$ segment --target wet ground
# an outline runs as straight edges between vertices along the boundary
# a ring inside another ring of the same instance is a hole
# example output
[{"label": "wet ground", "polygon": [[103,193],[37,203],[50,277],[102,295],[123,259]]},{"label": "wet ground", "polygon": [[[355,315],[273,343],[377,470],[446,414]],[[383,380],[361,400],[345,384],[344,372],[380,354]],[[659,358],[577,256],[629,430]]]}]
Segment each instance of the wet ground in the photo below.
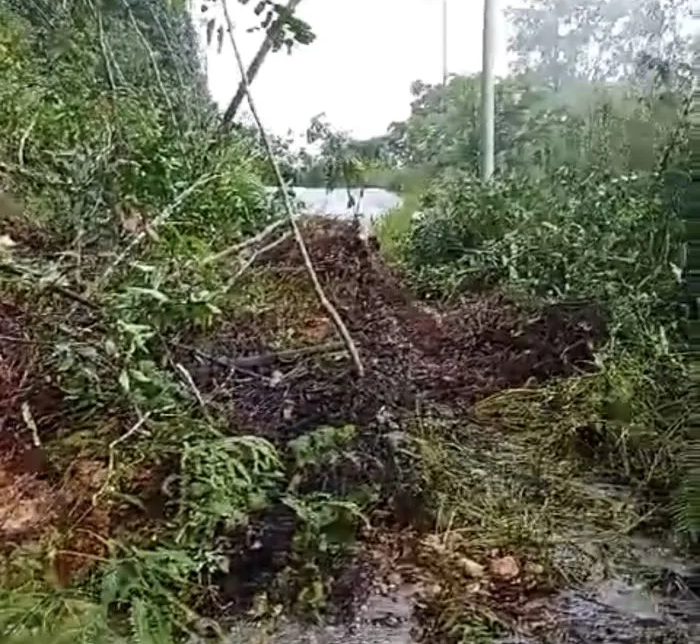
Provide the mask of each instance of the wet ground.
[{"label": "wet ground", "polygon": [[[327,342],[332,329],[315,301],[308,310],[295,299],[286,311],[283,290],[275,295],[272,315],[263,310],[234,320],[206,347],[208,372],[194,378],[198,387],[236,426],[250,427],[285,450],[291,438],[307,435],[316,428],[352,421],[360,428],[331,465],[320,460],[318,473],[313,467],[295,470],[294,485],[324,492],[359,488],[368,481],[379,489],[376,515],[394,514],[391,536],[399,535],[397,513],[403,499],[395,489],[401,469],[407,488],[420,480],[399,458],[405,444],[415,427],[397,425],[402,413],[441,408],[456,400],[473,411],[473,402],[491,399],[496,392],[526,388],[583,372],[593,359],[592,347],[605,337],[605,316],[596,306],[547,307],[532,314],[499,295],[482,295],[439,309],[428,308],[411,298],[371,246],[360,241],[356,231],[343,222],[309,222],[305,235],[324,289],[342,309],[345,320],[365,359],[366,376],[358,382],[335,349],[319,357],[297,355],[291,362],[278,353],[271,364],[262,359],[281,330],[303,331],[303,345]],[[452,425],[459,430],[450,438],[436,424],[436,441],[449,442],[456,461],[436,459],[439,470],[455,469],[460,485],[447,489],[455,506],[468,496],[460,527],[468,536],[447,553],[444,541],[427,554],[438,561],[415,561],[441,583],[451,574],[452,561],[472,566],[456,575],[471,582],[474,568],[521,556],[516,543],[509,543],[509,532],[491,524],[492,510],[511,528],[522,514],[540,521],[546,539],[556,535],[562,570],[576,559],[589,568],[585,586],[573,575],[560,594],[541,599],[516,628],[523,631],[499,643],[650,644],[700,642],[700,602],[690,560],[680,558],[660,540],[616,536],[615,555],[605,552],[609,535],[584,520],[580,513],[599,502],[626,505],[630,490],[573,480],[557,462],[535,463],[524,439],[492,431],[492,426],[463,425],[456,414]],[[240,624],[231,630],[229,642],[283,644],[411,644],[415,641],[439,644],[444,640],[419,636],[413,609],[426,588],[395,583],[370,592],[350,623],[312,626],[283,621],[273,634],[259,632],[255,626]],[[286,561],[297,526],[278,512],[259,517],[260,534],[250,543],[231,534],[230,562],[246,564],[245,552],[269,554],[270,561]],[[465,592],[455,584],[453,596],[504,606],[510,599],[517,610],[527,591],[501,594],[490,590],[520,591],[516,582]],[[291,281],[302,266],[297,247],[290,242],[265,255],[265,269]],[[251,558],[251,597],[268,589],[257,558]],[[243,363],[239,380],[225,358],[233,355],[259,361],[252,376],[249,362]],[[98,478],[75,475],[84,490],[101,489]],[[489,570],[482,586],[505,579],[507,575]],[[501,553],[489,554],[477,541],[492,543],[495,537]],[[525,579],[527,557],[508,581]],[[223,580],[245,582],[247,570],[236,571]],[[541,452],[543,437],[536,435],[534,450]]]},{"label": "wet ground", "polygon": [[[689,644],[700,642],[700,599],[689,586],[700,583],[699,570],[693,570],[692,561],[680,559],[668,548],[647,538],[631,538],[630,542],[630,561],[636,560],[636,571],[621,569],[611,578],[574,590],[567,590],[541,603],[542,610],[556,622],[556,626],[539,635],[513,634],[493,640],[497,644]],[[419,627],[412,618],[414,598],[418,589],[414,586],[402,586],[387,594],[372,594],[356,620],[350,625],[335,626],[331,625],[307,626],[297,623],[283,623],[274,633],[264,634],[251,626],[238,626],[231,631],[230,644],[252,644],[257,641],[269,644],[417,644]]]},{"label": "wet ground", "polygon": [[229,644],[252,644],[259,641],[268,644],[414,644],[416,640],[411,633],[415,625],[412,620],[412,596],[415,589],[407,586],[397,590],[389,596],[377,594],[372,595],[363,611],[352,624],[308,626],[297,623],[286,622],[279,626],[275,633],[267,636],[252,626],[239,626],[232,630]]},{"label": "wet ground", "polygon": [[[536,623],[524,623],[521,634],[497,641],[503,644],[546,642],[560,644],[651,644],[700,642],[700,602],[691,589],[691,561],[676,558],[671,549],[659,541],[631,537],[622,546],[618,541],[614,558],[606,550],[606,535],[593,526],[581,525],[575,509],[570,511],[559,529],[561,567],[566,568],[571,558],[582,558],[595,570],[584,585],[573,579],[564,591],[531,607],[548,627],[539,631]],[[495,361],[502,367],[509,364],[517,376],[521,359],[500,354],[499,320],[488,316],[492,309],[503,315],[504,304],[460,308],[457,314],[409,311],[397,293],[386,303],[390,274],[377,275],[379,299],[370,297],[374,264],[350,272],[366,276],[350,298],[345,291],[332,291],[333,285],[346,286],[352,282],[351,274],[335,274],[352,266],[354,254],[340,257],[352,247],[352,238],[334,240],[325,231],[322,238],[329,248],[319,249],[311,234],[308,239],[318,268],[335,301],[341,303],[352,333],[374,358],[370,371],[380,370],[385,355],[397,360],[397,346],[419,347],[419,361],[409,350],[406,365],[385,371],[410,373],[426,392],[437,385],[450,395],[446,398],[465,401],[517,385],[527,379],[498,382],[485,367]],[[352,624],[307,626],[286,621],[260,641],[272,644],[411,644],[418,641],[433,642],[430,636],[420,639],[413,615],[415,587],[400,587],[387,594],[371,594]],[[527,484],[513,481],[528,478],[529,461],[520,443],[486,438],[481,430],[479,440],[486,445],[475,445],[466,462],[480,466],[472,472],[462,472],[474,495],[481,494],[480,482],[487,481],[487,492],[506,498],[517,487],[525,499]],[[570,344],[589,346],[573,340],[571,329],[582,327],[560,318],[562,312],[552,311],[541,318],[543,333],[531,327],[525,335],[539,338],[535,344],[518,347],[527,354],[526,371],[531,378],[566,372],[570,365],[555,364],[545,356],[564,337]],[[577,482],[584,504],[608,499],[611,504],[633,503],[629,489]],[[392,344],[385,352],[377,343],[384,326],[372,327],[368,311],[377,312],[377,320],[395,319],[391,327]],[[584,326],[593,337],[603,336],[597,310],[568,312],[573,316],[588,316],[592,321]],[[253,642],[261,635],[251,626],[234,628],[229,642]],[[292,247],[269,259],[287,266],[295,264]],[[341,391],[330,391],[324,411],[340,404],[347,386]],[[386,387],[372,386],[370,398],[376,401]],[[582,366],[591,360],[588,354],[569,357]],[[417,335],[404,338],[399,331],[405,327],[417,330]],[[509,348],[519,333],[504,332]],[[459,350],[450,344],[449,337],[459,337]],[[271,427],[280,415],[274,408],[270,416]],[[340,418],[353,418],[351,410],[343,409]],[[323,382],[330,380],[328,365],[323,369]],[[254,410],[259,425],[261,408],[257,403]],[[553,353],[559,356],[572,353],[559,348]],[[272,396],[266,389],[264,399],[268,405]],[[362,408],[378,413],[368,402]],[[286,393],[287,399],[293,395],[292,387]],[[479,378],[464,377],[479,372]],[[360,301],[361,311],[352,309]],[[432,365],[423,378],[426,364]],[[466,442],[476,437],[464,436]]]}]

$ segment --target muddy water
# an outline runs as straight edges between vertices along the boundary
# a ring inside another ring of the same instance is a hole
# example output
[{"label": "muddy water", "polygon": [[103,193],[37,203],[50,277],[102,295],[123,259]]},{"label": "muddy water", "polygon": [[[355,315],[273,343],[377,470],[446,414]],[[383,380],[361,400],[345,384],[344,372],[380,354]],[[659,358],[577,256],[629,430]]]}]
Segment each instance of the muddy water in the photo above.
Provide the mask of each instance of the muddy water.
[{"label": "muddy water", "polygon": [[691,561],[678,557],[671,548],[652,538],[633,537],[628,540],[628,556],[625,561],[613,566],[606,578],[579,588],[566,590],[547,602],[548,612],[556,618],[557,628],[545,638],[510,637],[499,640],[499,644],[532,644],[542,641],[558,644],[691,644],[700,642],[700,595],[700,569],[694,568]]},{"label": "muddy water", "polygon": [[353,624],[338,626],[330,625],[312,626],[290,623],[283,623],[275,633],[266,637],[249,626],[241,626],[233,630],[229,644],[297,644],[417,644],[412,637],[413,624],[411,619],[413,587],[399,588],[393,596],[374,595],[370,597],[364,609]]},{"label": "muddy water", "polygon": [[608,578],[582,590],[565,592],[552,604],[562,620],[563,632],[558,641],[586,644],[590,643],[631,644],[700,643],[700,598],[697,594],[700,569],[694,569],[691,561],[678,558],[670,547],[652,539],[639,537],[629,539],[629,561],[616,567]]},{"label": "muddy water", "polygon": [[[557,625],[545,635],[534,637],[514,634],[494,641],[498,644],[700,644],[700,597],[696,594],[700,589],[700,569],[693,567],[692,562],[678,557],[671,548],[654,539],[637,537],[629,539],[629,554],[624,561],[612,566],[605,578],[582,588],[566,590],[540,605]],[[307,626],[296,623],[285,623],[274,633],[263,638],[251,626],[239,626],[231,632],[230,644],[354,644],[416,644],[414,634],[417,625],[412,621],[412,606],[416,588],[407,586],[398,589],[390,596],[372,595],[353,624],[341,626]],[[562,559],[569,555],[562,551]]]}]

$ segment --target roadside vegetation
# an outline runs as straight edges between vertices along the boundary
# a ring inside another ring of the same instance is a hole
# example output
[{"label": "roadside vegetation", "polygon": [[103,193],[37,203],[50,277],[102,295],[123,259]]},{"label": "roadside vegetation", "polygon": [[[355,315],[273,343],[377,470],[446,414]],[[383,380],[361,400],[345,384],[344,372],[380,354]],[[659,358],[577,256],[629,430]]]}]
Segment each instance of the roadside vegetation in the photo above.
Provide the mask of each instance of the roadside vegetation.
[{"label": "roadside vegetation", "polygon": [[[425,642],[481,642],[510,631],[545,637],[558,625],[532,607],[534,600],[606,575],[612,565],[629,558],[629,535],[639,532],[667,535],[680,550],[692,549],[700,527],[699,442],[689,431],[697,411],[684,335],[681,212],[689,162],[690,73],[679,4],[649,0],[644,13],[616,0],[590,2],[607,12],[574,12],[575,4],[531,0],[525,13],[515,11],[517,68],[497,86],[497,177],[486,186],[478,180],[478,77],[452,77],[445,86],[415,85],[411,117],[374,141],[356,142],[316,118],[308,132],[320,155],[296,154],[273,136],[272,148],[286,180],[341,187],[381,186],[402,193],[405,203],[376,225],[378,244],[364,238],[356,222],[303,218],[296,238],[281,200],[269,201],[263,188],[277,179],[259,131],[234,126],[238,103],[221,119],[207,92],[199,40],[184,4],[135,0],[56,2],[0,0],[0,432],[0,630],[3,642],[153,643],[225,637],[232,622],[246,618],[265,630],[285,615],[313,620],[351,618],[377,582],[401,573],[421,587],[415,613]],[[255,10],[269,39],[267,52],[313,44],[312,28],[281,4],[263,1]],[[203,45],[216,48],[233,35],[213,3],[204,3],[210,13]],[[581,21],[566,36],[548,40],[546,15]],[[606,57],[582,61],[580,50],[592,41]],[[617,495],[596,494],[599,483],[616,488]]]}]

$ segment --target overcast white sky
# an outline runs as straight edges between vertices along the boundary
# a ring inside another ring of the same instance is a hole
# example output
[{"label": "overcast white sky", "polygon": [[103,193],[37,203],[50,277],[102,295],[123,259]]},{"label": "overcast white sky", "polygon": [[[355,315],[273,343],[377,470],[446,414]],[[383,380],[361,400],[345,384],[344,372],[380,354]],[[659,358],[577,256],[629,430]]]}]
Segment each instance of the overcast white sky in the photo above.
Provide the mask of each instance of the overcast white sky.
[{"label": "overcast white sky", "polygon": [[[441,0],[303,0],[298,15],[310,23],[317,37],[311,45],[295,49],[290,56],[283,52],[270,54],[252,87],[258,108],[268,129],[283,136],[289,129],[297,133],[303,132],[314,115],[324,111],[334,127],[349,131],[358,138],[382,134],[390,122],[404,118],[409,114],[410,85],[415,79],[438,83],[442,74],[442,25]],[[481,65],[482,0],[448,0],[448,64],[450,73],[477,72]],[[215,100],[224,106],[234,93],[239,77],[230,44],[226,41],[220,56],[210,50],[207,63],[211,90]],[[252,58],[262,39],[261,33],[247,34],[244,30],[253,23],[251,5],[243,6],[235,0],[228,0],[231,13],[237,21],[238,38],[246,64]],[[507,66],[505,22],[500,11],[497,29],[497,73],[504,73]],[[508,4],[507,0],[498,0],[499,9]]]}]

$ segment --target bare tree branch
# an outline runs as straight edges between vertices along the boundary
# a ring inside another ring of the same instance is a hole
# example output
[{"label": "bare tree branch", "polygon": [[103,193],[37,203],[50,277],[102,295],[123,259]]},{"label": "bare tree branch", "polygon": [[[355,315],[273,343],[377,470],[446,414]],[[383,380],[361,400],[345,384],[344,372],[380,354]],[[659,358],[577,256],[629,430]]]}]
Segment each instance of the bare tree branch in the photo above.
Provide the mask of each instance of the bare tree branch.
[{"label": "bare tree branch", "polygon": [[[268,30],[265,38],[260,48],[253,59],[247,71],[245,73],[241,65],[241,79],[236,93],[224,113],[222,125],[227,128],[233,121],[246,95],[246,83],[249,87],[257,75],[268,54],[272,49],[274,45],[276,35],[282,27],[284,22],[284,17],[291,15],[302,0],[289,0],[284,10],[280,15],[272,26]],[[229,30],[231,29],[231,22],[227,13],[226,19]],[[224,3],[224,9],[226,13],[227,9]]]},{"label": "bare tree branch", "polygon": [[209,256],[202,261],[203,265],[217,262],[243,250],[264,240],[273,232],[288,222],[283,219],[275,221],[260,232],[254,236],[242,242],[236,244],[224,250]]},{"label": "bare tree branch", "polygon": [[270,163],[282,195],[284,207],[295,238],[301,253],[306,268],[320,302],[333,321],[345,344],[354,362],[357,372],[361,378],[364,374],[364,368],[355,344],[347,328],[335,307],[328,299],[321,285],[315,270],[303,237],[295,219],[286,186],[269,140],[254,103],[240,53],[233,31],[234,27],[225,0],[221,0],[230,39],[241,75],[250,109],[257,126]]}]

